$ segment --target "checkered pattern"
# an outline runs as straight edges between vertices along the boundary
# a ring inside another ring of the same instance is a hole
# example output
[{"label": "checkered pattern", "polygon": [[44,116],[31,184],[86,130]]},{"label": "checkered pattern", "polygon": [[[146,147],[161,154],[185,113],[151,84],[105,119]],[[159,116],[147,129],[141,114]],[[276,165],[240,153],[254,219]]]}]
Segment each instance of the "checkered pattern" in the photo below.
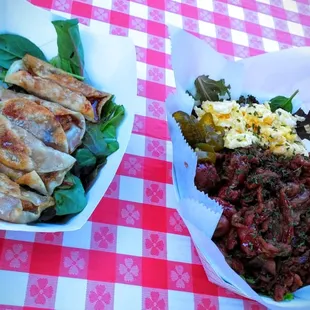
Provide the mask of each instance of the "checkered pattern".
[{"label": "checkered pattern", "polygon": [[207,309],[232,310],[236,309],[259,310],[263,308],[209,282],[184,224],[175,210],[175,199],[172,181],[171,146],[166,122],[164,100],[174,87],[174,77],[171,69],[170,48],[166,24],[172,24],[182,27],[202,39],[229,58],[238,59],[295,46],[310,45],[310,0],[223,0],[219,1],[205,0],[138,0],[134,1],[116,0],[30,0],[33,4],[49,9],[66,17],[78,17],[82,23],[99,28],[105,33],[131,37],[136,45],[138,78],[138,92],[141,97],[139,115],[136,115],[132,137],[126,153],[117,173],[106,194],[88,222],[81,230],[74,232],[48,234],[40,233],[0,232],[0,309],[105,309],[128,310],[149,309],[156,310]]}]

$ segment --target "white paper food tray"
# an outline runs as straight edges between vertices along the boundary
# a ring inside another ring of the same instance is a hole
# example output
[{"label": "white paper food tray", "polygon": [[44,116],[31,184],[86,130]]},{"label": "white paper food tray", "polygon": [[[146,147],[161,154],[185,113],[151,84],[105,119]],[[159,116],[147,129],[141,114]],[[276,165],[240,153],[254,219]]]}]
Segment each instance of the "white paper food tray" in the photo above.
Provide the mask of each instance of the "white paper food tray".
[{"label": "white paper food tray", "polygon": [[[279,95],[290,96],[297,88],[300,92],[293,102],[295,111],[301,106],[305,112],[309,112],[310,102],[310,94],[309,90],[310,80],[310,48],[296,48],[279,52],[261,55],[236,62],[229,61],[210,47],[206,43],[181,29],[171,26],[170,31],[172,47],[172,63],[177,89],[176,93],[169,96],[166,101],[169,130],[173,146],[173,156],[174,182],[179,201],[177,208],[189,231],[210,281],[246,297],[257,301],[270,309],[310,309],[310,287],[305,287],[294,293],[294,299],[290,301],[276,302],[271,298],[260,296],[235,272],[229,266],[221,253],[211,239],[222,212],[221,207],[206,195],[196,189],[194,182],[194,178],[196,171],[197,158],[195,154],[185,141],[178,125],[172,117],[173,112],[180,110],[190,114],[193,108],[194,100],[186,94],[186,90],[192,89],[195,79],[202,74],[208,75],[213,79],[220,79],[224,78],[226,83],[231,85],[232,98],[237,99],[241,95],[246,95],[250,94],[256,96],[258,100],[264,101]],[[308,140],[306,146],[310,152],[310,144]]]},{"label": "white paper food tray", "polygon": [[[82,212],[69,218],[65,224],[56,224],[42,223],[34,225],[14,224],[0,221],[0,230],[7,230],[41,232],[50,232],[71,231],[79,229],[85,224],[105,193],[117,171],[127,147],[132,130],[137,99],[136,55],[134,44],[129,38],[107,35],[103,27],[98,24],[94,27],[89,27],[79,24],[84,51],[85,71],[87,77],[95,88],[114,94],[116,103],[125,107],[126,113],[123,121],[118,129],[119,150],[108,157],[107,163],[100,172],[96,181],[87,194],[88,204]],[[25,0],[0,0],[0,33],[9,33],[21,35],[29,39],[41,48],[48,60],[57,54],[57,35],[51,20],[64,19],[43,9],[34,6]],[[108,213],[110,206],[106,206]]]}]

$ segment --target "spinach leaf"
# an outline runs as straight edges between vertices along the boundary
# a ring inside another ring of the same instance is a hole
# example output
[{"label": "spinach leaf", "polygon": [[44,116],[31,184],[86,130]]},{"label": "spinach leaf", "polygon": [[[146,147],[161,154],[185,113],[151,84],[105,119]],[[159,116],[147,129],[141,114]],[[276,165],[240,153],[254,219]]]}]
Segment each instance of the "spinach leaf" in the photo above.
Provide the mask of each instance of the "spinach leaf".
[{"label": "spinach leaf", "polygon": [[58,55],[52,59],[51,63],[55,66],[62,69],[67,72],[81,77],[83,76],[84,66],[84,52],[80,36],[78,24],[78,19],[72,19],[68,20],[58,20],[52,22],[55,28],[57,35]]},{"label": "spinach leaf", "polygon": [[209,76],[203,75],[197,78],[194,83],[195,87],[194,93],[193,94],[189,92],[188,93],[196,100],[201,102],[206,101],[218,101],[223,99],[220,97],[228,96],[228,100],[232,99],[231,98],[230,91],[230,85],[225,86],[225,80],[223,79],[217,81],[215,80],[210,79]]},{"label": "spinach leaf", "polygon": [[122,120],[125,114],[125,110],[123,106],[115,104],[111,99],[106,105],[103,110],[103,116],[101,120],[98,124],[88,123],[87,126],[83,141],[83,145],[92,153],[97,157],[103,157],[108,156],[117,150],[118,150],[119,146],[116,135],[116,128]]},{"label": "spinach leaf", "polygon": [[45,56],[39,47],[38,47],[32,42],[30,40],[18,35],[12,34],[0,34],[0,67],[5,69],[9,69],[9,68],[13,62],[20,59],[24,57],[25,54],[29,54],[42,60],[46,60]]},{"label": "spinach leaf", "polygon": [[294,299],[294,295],[291,293],[287,293],[284,297],[284,299],[282,300],[289,301],[290,301]]},{"label": "spinach leaf", "polygon": [[84,167],[90,167],[95,165],[96,163],[96,157],[88,150],[90,149],[82,148],[80,149],[78,149],[75,155],[76,161],[77,159],[77,163],[81,168]]},{"label": "spinach leaf", "polygon": [[[95,155],[88,150],[90,149],[84,148],[79,148],[73,155],[77,160],[71,171],[74,175],[80,178],[83,185],[84,185],[85,178],[87,178],[92,172],[96,167],[97,163],[97,159]],[[84,188],[85,190],[85,185]]]},{"label": "spinach leaf", "polygon": [[0,69],[0,81],[4,81],[5,79],[6,73],[7,75],[7,70],[3,69]]},{"label": "spinach leaf", "polygon": [[107,162],[107,157],[119,149],[119,144],[117,140],[117,127],[122,120],[125,114],[125,111],[123,106],[115,104],[111,99],[105,105],[102,112],[102,118],[100,122],[96,124],[87,122],[86,131],[83,139],[81,148],[76,151],[74,156],[77,160],[72,172],[81,179],[85,189],[88,189],[100,170]]},{"label": "spinach leaf", "polygon": [[93,154],[97,157],[105,156],[107,148],[107,144],[104,136],[100,129],[100,125],[98,124],[88,124],[83,140],[83,145]]},{"label": "spinach leaf", "polygon": [[288,98],[283,96],[278,96],[270,100],[270,107],[272,112],[274,112],[278,109],[281,108],[286,111],[292,113],[293,106],[292,103],[292,99],[296,96],[299,91],[300,90],[296,90],[291,97]]},{"label": "spinach leaf", "polygon": [[107,158],[106,157],[102,157],[97,160],[97,166],[92,171],[92,172],[87,174],[82,180],[84,187],[87,191],[90,188],[97,176],[99,172],[107,162]]},{"label": "spinach leaf", "polygon": [[112,96],[105,104],[102,109],[101,118],[102,121],[106,121],[111,118],[115,110],[118,105],[115,104],[114,99],[114,95],[112,95]]},{"label": "spinach leaf", "polygon": [[116,105],[116,107],[114,110],[114,111],[113,115],[110,116],[108,120],[104,123],[100,122],[102,123],[101,130],[102,130],[109,125],[114,125],[112,126],[117,127],[123,119],[123,118],[125,114],[125,110],[123,106],[121,105]]},{"label": "spinach leaf", "polygon": [[104,138],[106,143],[107,147],[105,154],[105,156],[109,156],[110,155],[119,149],[119,144],[117,140],[117,138],[116,127],[111,124],[107,125],[109,126],[105,126],[103,131],[102,132]]},{"label": "spinach leaf", "polygon": [[84,146],[88,148],[89,151],[97,157],[103,157],[108,156],[118,150],[119,146],[116,135],[116,128],[112,125],[103,126],[105,127],[101,130],[101,124],[91,124],[87,127],[83,142]]},{"label": "spinach leaf", "polygon": [[101,124],[101,130],[104,130],[105,127],[109,125],[113,125],[113,126],[117,127],[122,120],[125,114],[125,110],[123,106],[122,105],[118,105],[113,102],[113,96],[105,105],[102,111],[102,118],[100,122]]},{"label": "spinach leaf", "polygon": [[56,204],[55,208],[56,210],[56,215],[61,216],[63,215],[74,214],[81,212],[87,204],[87,200],[86,198],[84,189],[80,179],[70,173],[66,174],[65,182],[72,183],[71,187],[66,186],[65,188],[59,187],[55,190],[53,196],[55,200]]},{"label": "spinach leaf", "polygon": [[94,169],[96,168],[97,160],[96,156],[88,149],[86,148],[80,148],[75,152],[74,156],[77,160],[73,168],[72,169],[72,173],[81,179],[81,180],[84,186],[84,180],[87,176],[91,174]]},{"label": "spinach leaf", "polygon": [[113,111],[106,120],[103,119],[100,123],[100,128],[102,132],[106,127],[111,126],[117,127],[119,124],[123,119],[125,114],[125,110],[123,106],[121,105],[115,105],[115,108],[113,108]]},{"label": "spinach leaf", "polygon": [[59,56],[56,56],[50,60],[50,64],[57,68],[61,68],[63,70],[68,74],[74,77],[75,78],[83,81],[85,78],[82,76],[77,75],[71,72],[66,71],[67,68],[67,70],[71,70],[71,67],[69,61],[64,59],[59,58]]}]

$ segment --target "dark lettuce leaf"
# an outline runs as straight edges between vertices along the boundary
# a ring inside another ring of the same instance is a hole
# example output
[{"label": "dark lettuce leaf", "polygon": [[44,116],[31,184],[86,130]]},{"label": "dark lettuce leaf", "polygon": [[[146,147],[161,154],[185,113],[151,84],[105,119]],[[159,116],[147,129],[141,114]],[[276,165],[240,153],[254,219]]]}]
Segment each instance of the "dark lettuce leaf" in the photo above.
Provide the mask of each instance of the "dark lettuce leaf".
[{"label": "dark lettuce leaf", "polygon": [[230,91],[230,85],[225,85],[225,80],[223,79],[217,81],[209,78],[209,76],[205,75],[201,75],[194,81],[195,89],[187,92],[197,101],[203,102],[204,101],[218,101],[222,100],[225,96],[228,96],[228,100],[232,99],[231,98]]},{"label": "dark lettuce leaf", "polygon": [[80,148],[75,152],[74,156],[77,160],[72,170],[72,173],[78,177],[82,179],[81,180],[83,184],[84,185],[83,181],[85,177],[92,173],[92,172],[95,168],[97,163],[97,159],[95,155],[88,150],[90,149],[84,148]]},{"label": "dark lettuce leaf", "polygon": [[259,103],[257,99],[255,99],[257,98],[251,95],[246,96],[248,97],[242,96],[241,95],[237,101],[240,105],[244,105],[257,104]]},{"label": "dark lettuce leaf", "polygon": [[[84,209],[87,204],[87,200],[85,195],[85,191],[81,182],[79,178],[68,172],[64,181],[66,185],[65,187],[61,186],[56,189],[53,195],[56,203],[55,208],[57,216],[61,216],[71,214],[75,214],[80,212]],[[67,185],[70,184],[71,186]]]},{"label": "dark lettuce leaf", "polygon": [[96,158],[88,149],[84,148],[79,148],[81,149],[78,149],[75,155],[75,157],[79,166],[82,167],[91,167],[95,165],[96,163]]},{"label": "dark lettuce leaf", "polygon": [[306,119],[302,122],[297,122],[297,126],[296,130],[298,135],[301,139],[306,139],[310,140],[310,111],[307,115],[302,109],[299,109],[294,115],[300,116],[305,118]]},{"label": "dark lettuce leaf", "polygon": [[85,190],[88,190],[92,185],[97,177],[97,176],[100,171],[105,165],[107,162],[107,158],[105,157],[101,157],[103,158],[98,158],[96,164],[95,168],[88,174],[83,178],[82,179]]},{"label": "dark lettuce leaf", "polygon": [[56,211],[56,210],[55,206],[52,206],[42,211],[42,212],[39,219],[33,223],[29,223],[28,225],[30,225],[34,224],[34,225],[39,222],[48,222],[52,220],[57,218]]}]

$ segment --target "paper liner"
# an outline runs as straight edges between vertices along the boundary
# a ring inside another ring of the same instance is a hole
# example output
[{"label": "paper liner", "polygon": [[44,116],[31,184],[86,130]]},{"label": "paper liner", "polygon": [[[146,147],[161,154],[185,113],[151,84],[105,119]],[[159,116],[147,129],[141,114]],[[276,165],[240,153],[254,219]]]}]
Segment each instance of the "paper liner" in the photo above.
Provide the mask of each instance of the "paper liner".
[{"label": "paper liner", "polygon": [[[173,26],[169,26],[172,45],[172,63],[176,84],[176,93],[171,95],[166,99],[167,117],[173,148],[174,183],[177,189],[179,200],[178,210],[191,235],[209,280],[229,290],[258,302],[270,309],[310,309],[310,285],[295,292],[293,301],[275,302],[273,299],[259,295],[227,264],[223,255],[211,239],[213,233],[220,218],[221,212],[221,207],[206,195],[198,191],[194,184],[194,179],[196,171],[197,159],[196,155],[183,138],[180,128],[173,118],[172,113],[179,110],[190,114],[194,105],[194,100],[186,94],[186,90],[193,89],[194,81],[199,75],[205,74],[214,79],[225,79],[226,84],[230,84],[232,97],[236,99],[241,95],[255,95],[259,101],[264,101],[279,95],[289,96],[298,88],[300,93],[293,100],[294,112],[301,106],[305,112],[309,112],[310,102],[310,94],[309,90],[310,80],[310,48],[296,48],[279,52],[262,55],[235,62],[229,61],[210,47],[203,41],[180,29]],[[310,141],[304,141],[307,148],[310,152]]]},{"label": "paper liner", "polygon": [[[195,173],[196,175],[197,157],[182,135],[181,129],[171,114],[179,109],[178,105],[182,102],[180,96],[177,94],[172,94],[166,99],[167,117],[171,140],[172,140],[173,156],[173,167],[177,190],[182,204],[182,199],[191,198],[195,205],[189,208],[193,214],[199,215],[200,212],[208,213],[208,216],[210,225],[204,226],[208,229],[205,232],[211,237],[213,234],[222,213],[222,209],[219,204],[197,189],[194,183]],[[193,106],[193,101],[186,95],[184,99],[188,101],[187,104],[191,102],[191,106]],[[187,214],[187,209],[183,208],[183,214]],[[200,208],[204,208],[201,212]]]},{"label": "paper liner", "polygon": [[[67,221],[63,224],[40,223],[32,225],[14,224],[0,221],[0,229],[21,231],[44,232],[72,231],[80,228],[85,224],[105,193],[114,177],[128,145],[133,125],[134,115],[137,111],[139,100],[137,96],[136,57],[135,47],[131,39],[123,37],[108,35],[103,23],[94,21],[91,27],[79,24],[84,53],[85,67],[85,74],[91,85],[101,90],[115,94],[115,103],[125,105],[125,116],[117,131],[119,146],[119,150],[108,157],[107,163],[100,172],[95,182],[87,194],[88,203],[84,210],[76,215],[66,217]],[[46,10],[34,6],[25,0],[0,0],[0,7],[1,16],[0,21],[0,33],[12,33],[24,36],[40,47],[48,59],[57,55],[57,35],[51,21],[57,19],[64,19],[63,17],[57,16]]]},{"label": "paper liner", "polygon": [[248,58],[234,62],[228,60],[222,55],[211,48],[208,44],[183,30],[173,26],[169,26],[169,31],[171,39],[172,56],[171,60],[175,78],[176,85],[179,92],[184,92],[192,88],[195,78],[202,74],[210,75],[212,79],[225,79],[226,83],[231,85],[231,92],[232,98],[237,98],[241,95],[246,95],[250,94],[257,97],[258,101],[264,101],[279,95],[290,96],[299,88],[299,94],[293,99],[295,110],[301,106],[306,113],[310,108],[310,94],[309,90],[310,80],[310,47],[293,48]]}]

